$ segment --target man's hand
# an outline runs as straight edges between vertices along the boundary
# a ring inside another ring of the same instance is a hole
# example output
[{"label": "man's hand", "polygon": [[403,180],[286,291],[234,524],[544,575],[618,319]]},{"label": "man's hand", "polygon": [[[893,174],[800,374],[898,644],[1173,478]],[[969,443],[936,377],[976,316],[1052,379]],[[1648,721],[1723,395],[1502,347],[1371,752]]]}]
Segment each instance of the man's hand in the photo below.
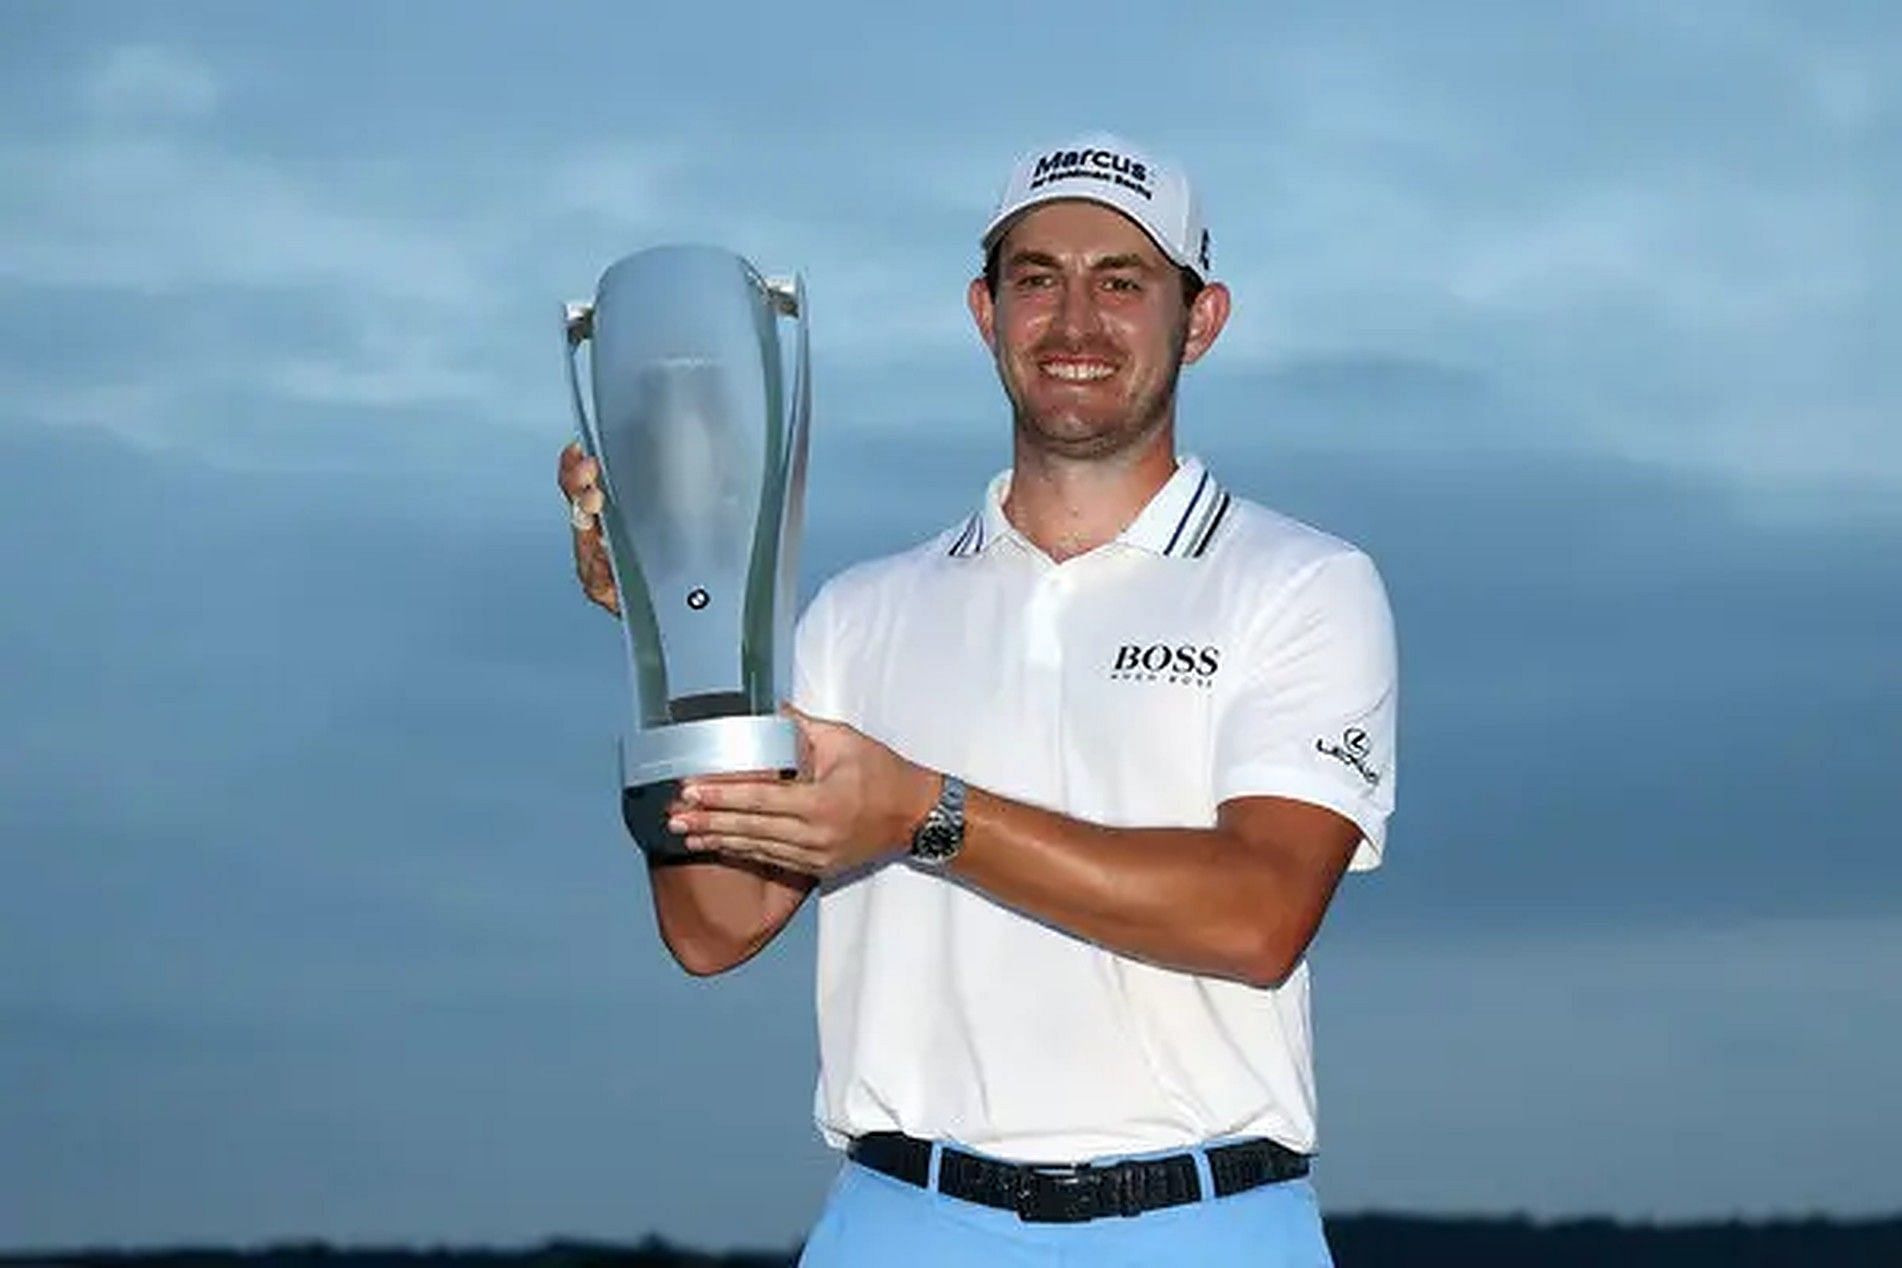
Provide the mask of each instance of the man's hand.
[{"label": "man's hand", "polygon": [[570,506],[575,563],[578,579],[588,599],[612,613],[619,614],[618,595],[599,519],[605,497],[599,486],[599,466],[595,460],[585,455],[578,443],[570,443],[561,451],[557,481]]},{"label": "man's hand", "polygon": [[788,707],[801,732],[805,769],[798,781],[766,782],[685,781],[680,799],[671,809],[670,829],[686,837],[688,848],[819,877],[834,875],[903,851],[940,792],[941,776],[904,758],[846,724],[813,719]]}]

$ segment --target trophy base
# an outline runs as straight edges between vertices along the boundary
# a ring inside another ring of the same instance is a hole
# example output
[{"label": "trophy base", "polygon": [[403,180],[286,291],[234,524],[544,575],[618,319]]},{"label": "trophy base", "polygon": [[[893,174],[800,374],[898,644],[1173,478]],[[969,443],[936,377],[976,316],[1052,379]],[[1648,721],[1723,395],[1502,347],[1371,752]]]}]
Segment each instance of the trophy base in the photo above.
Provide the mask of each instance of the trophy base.
[{"label": "trophy base", "polygon": [[798,770],[798,732],[792,720],[779,716],[740,715],[674,724],[644,732],[622,745],[622,821],[637,845],[653,860],[693,858],[680,837],[666,829],[666,807],[677,798],[680,781],[689,777],[748,772]]}]

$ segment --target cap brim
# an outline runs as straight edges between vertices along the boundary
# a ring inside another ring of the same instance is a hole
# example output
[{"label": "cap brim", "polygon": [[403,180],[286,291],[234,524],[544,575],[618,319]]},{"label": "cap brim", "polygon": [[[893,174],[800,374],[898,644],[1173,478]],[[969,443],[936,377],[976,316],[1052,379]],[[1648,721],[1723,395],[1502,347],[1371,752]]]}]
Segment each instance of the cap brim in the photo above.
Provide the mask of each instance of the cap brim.
[{"label": "cap brim", "polygon": [[1060,191],[1043,191],[1025,198],[994,215],[980,238],[980,247],[987,255],[1015,222],[1031,211],[1046,204],[1063,201],[1081,201],[1096,204],[1117,212],[1141,230],[1144,234],[1171,263],[1192,273],[1201,281],[1207,282],[1206,275],[1194,262],[1181,258],[1124,204],[1108,196],[1091,190],[1066,188]]}]

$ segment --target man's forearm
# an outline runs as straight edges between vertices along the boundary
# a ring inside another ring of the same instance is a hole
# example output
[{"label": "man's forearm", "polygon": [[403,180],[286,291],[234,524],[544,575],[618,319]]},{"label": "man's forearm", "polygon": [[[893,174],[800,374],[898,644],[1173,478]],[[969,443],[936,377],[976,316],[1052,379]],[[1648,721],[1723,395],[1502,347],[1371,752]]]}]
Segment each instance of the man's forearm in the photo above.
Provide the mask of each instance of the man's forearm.
[{"label": "man's forearm", "polygon": [[814,884],[814,879],[763,865],[709,858],[674,864],[650,865],[649,872],[657,923],[664,942],[683,968],[696,975],[710,975],[735,967],[759,951],[785,926]]},{"label": "man's forearm", "polygon": [[1250,798],[1224,805],[1219,825],[1210,829],[1102,827],[972,788],[966,802],[966,837],[950,871],[997,899],[1114,951],[1175,968],[1268,986],[1285,978],[1306,950],[1358,837],[1357,829],[1328,810],[1274,798]]},{"label": "man's forearm", "polygon": [[[966,797],[964,846],[950,865],[952,873],[996,899],[1114,951],[1175,968],[1265,985],[1282,981],[1304,952],[1362,834],[1348,818],[1320,806],[1277,796],[1243,796],[1221,803],[1212,829],[1101,827],[973,788]],[[669,824],[694,851],[810,876],[836,876],[899,854],[936,795],[940,777],[844,723],[814,719],[794,711],[807,747],[807,776],[801,780],[687,781]]]}]

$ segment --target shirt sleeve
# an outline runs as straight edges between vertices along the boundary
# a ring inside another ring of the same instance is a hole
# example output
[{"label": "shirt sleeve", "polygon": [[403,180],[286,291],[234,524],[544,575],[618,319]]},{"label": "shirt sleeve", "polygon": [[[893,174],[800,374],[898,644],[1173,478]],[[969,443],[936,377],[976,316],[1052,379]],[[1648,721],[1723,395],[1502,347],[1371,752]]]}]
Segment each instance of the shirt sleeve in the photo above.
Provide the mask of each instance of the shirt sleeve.
[{"label": "shirt sleeve", "polygon": [[1370,558],[1349,550],[1312,564],[1285,603],[1277,604],[1252,639],[1244,660],[1246,678],[1224,704],[1217,719],[1214,781],[1216,802],[1247,796],[1280,796],[1326,807],[1355,823],[1363,834],[1349,866],[1354,871],[1373,869],[1381,861],[1387,819],[1394,807],[1397,662],[1392,617],[1384,587]]},{"label": "shirt sleeve", "polygon": [[815,595],[797,622],[794,640],[791,695],[792,703],[804,713],[817,718],[836,719],[841,716],[838,684],[831,670],[830,619],[832,606],[829,583]]}]

